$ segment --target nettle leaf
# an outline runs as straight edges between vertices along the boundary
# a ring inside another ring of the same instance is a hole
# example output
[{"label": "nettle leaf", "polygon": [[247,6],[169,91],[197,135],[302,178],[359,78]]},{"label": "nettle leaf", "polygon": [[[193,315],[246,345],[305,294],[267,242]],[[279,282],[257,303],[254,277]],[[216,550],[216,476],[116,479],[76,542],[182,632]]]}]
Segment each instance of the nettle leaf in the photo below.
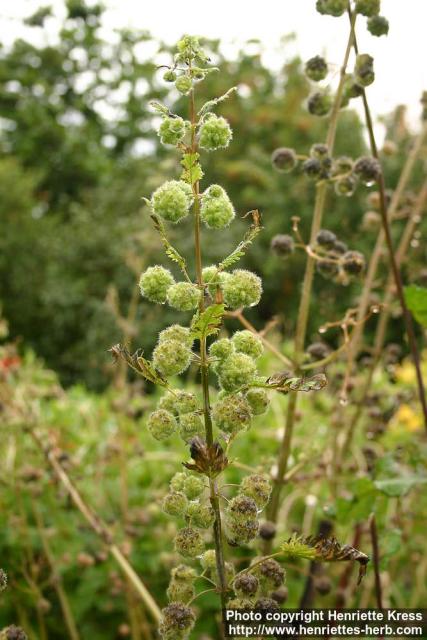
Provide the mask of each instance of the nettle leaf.
[{"label": "nettle leaf", "polygon": [[230,97],[233,92],[237,90],[237,87],[231,87],[226,93],[219,97],[215,99],[210,100],[205,103],[199,111],[197,115],[202,116],[210,112],[219,104]]},{"label": "nettle leaf", "polygon": [[280,546],[281,551],[283,554],[285,559],[295,559],[300,558],[305,559],[314,560],[316,556],[315,550],[304,542],[303,538],[295,534]]},{"label": "nettle leaf", "polygon": [[168,115],[173,115],[167,107],[163,104],[158,101],[152,101],[149,103],[153,110],[160,114],[170,116]]},{"label": "nettle leaf", "polygon": [[323,389],[327,384],[327,379],[325,374],[319,373],[309,377],[294,377],[289,371],[285,371],[274,374],[267,379],[267,384],[279,391],[285,393],[289,393],[290,391],[301,392],[317,391]]},{"label": "nettle leaf", "polygon": [[185,259],[173,246],[169,241],[166,235],[165,228],[159,217],[152,213],[151,218],[153,220],[154,226],[156,230],[159,234],[161,238],[166,254],[173,262],[177,263],[188,280],[189,278],[187,271],[187,264]]},{"label": "nettle leaf", "polygon": [[202,340],[211,335],[217,334],[221,326],[224,313],[225,313],[225,304],[215,304],[210,306],[200,314],[199,313],[194,316],[190,328],[192,336],[196,339]]},{"label": "nettle leaf", "polygon": [[404,288],[405,300],[409,310],[410,310],[414,317],[422,326],[427,327],[427,289],[416,285],[411,285]]},{"label": "nettle leaf", "polygon": [[259,218],[258,212],[251,212],[253,216],[254,222],[246,233],[243,239],[237,246],[218,266],[218,270],[221,271],[228,269],[245,255],[247,249],[262,229]]},{"label": "nettle leaf", "polygon": [[181,179],[192,185],[199,181],[203,178],[204,174],[199,162],[199,153],[185,153],[181,161],[181,164],[184,168]]},{"label": "nettle leaf", "polygon": [[120,344],[118,344],[113,346],[110,350],[115,360],[122,359],[137,373],[153,384],[167,388],[169,383],[157,372],[152,362],[143,357],[142,353],[138,351],[131,355],[127,348]]},{"label": "nettle leaf", "polygon": [[389,497],[401,497],[407,494],[410,490],[418,485],[425,484],[427,483],[427,477],[411,475],[405,475],[400,477],[378,480],[374,482],[376,488]]}]

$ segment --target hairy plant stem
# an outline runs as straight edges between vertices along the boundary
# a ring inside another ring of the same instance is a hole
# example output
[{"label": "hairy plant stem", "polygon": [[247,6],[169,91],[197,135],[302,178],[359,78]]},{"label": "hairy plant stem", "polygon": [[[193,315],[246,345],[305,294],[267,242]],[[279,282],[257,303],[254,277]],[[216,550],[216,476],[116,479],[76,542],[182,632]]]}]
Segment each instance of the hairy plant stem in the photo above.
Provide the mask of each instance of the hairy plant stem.
[{"label": "hairy plant stem", "polygon": [[[211,505],[215,515],[215,520],[213,526],[213,532],[218,580],[218,585],[222,608],[226,609],[226,597],[227,587],[223,546],[221,515],[217,483],[214,478],[209,477],[209,489]],[[209,448],[213,445],[213,427],[211,415],[209,384],[209,365],[207,355],[206,338],[201,338],[200,343],[200,366],[203,400],[203,408],[206,442]],[[200,289],[199,313],[204,312],[204,298],[202,266],[200,220],[200,209],[199,180],[192,185],[194,196],[194,229],[196,272],[197,281]],[[195,133],[196,115],[195,108],[194,91],[192,90],[190,96],[190,116],[192,128],[191,139],[191,147],[192,153],[197,153],[197,143]]]},{"label": "hairy plant stem", "polygon": [[[285,427],[278,458],[278,468],[273,483],[272,494],[267,513],[268,519],[273,522],[277,521],[281,492],[283,484],[282,479],[286,472],[291,448],[297,405],[297,394],[293,393],[289,398]],[[315,259],[308,254],[306,265],[298,314],[294,346],[294,359],[298,373],[300,372],[301,358],[303,354],[306,336],[315,265]],[[349,58],[353,43],[356,14],[351,17],[350,31],[341,70],[339,83],[335,97],[327,134],[326,141],[330,154],[332,154],[335,141],[339,112],[343,92],[345,75]],[[318,231],[320,230],[324,211],[327,191],[327,183],[323,181],[317,184],[315,204],[310,236],[310,244],[314,244]],[[265,544],[265,552],[271,551],[271,541]]]},{"label": "hairy plant stem", "polygon": [[[402,309],[408,341],[415,369],[419,398],[422,410],[425,428],[427,432],[427,405],[426,394],[420,366],[420,358],[414,328],[412,317],[407,307],[404,294],[402,280],[399,267],[395,256],[391,234],[389,216],[387,209],[385,189],[385,183],[382,171],[377,181],[380,200],[380,211],[384,236],[389,256],[391,271],[395,284],[397,295]],[[365,90],[363,90],[362,94],[366,123],[369,135],[372,155],[378,160],[379,156],[376,143],[371,113]],[[358,52],[358,47],[356,37],[354,37],[353,44],[356,55]],[[423,127],[424,134],[426,127]],[[415,162],[416,156],[413,161]]]}]

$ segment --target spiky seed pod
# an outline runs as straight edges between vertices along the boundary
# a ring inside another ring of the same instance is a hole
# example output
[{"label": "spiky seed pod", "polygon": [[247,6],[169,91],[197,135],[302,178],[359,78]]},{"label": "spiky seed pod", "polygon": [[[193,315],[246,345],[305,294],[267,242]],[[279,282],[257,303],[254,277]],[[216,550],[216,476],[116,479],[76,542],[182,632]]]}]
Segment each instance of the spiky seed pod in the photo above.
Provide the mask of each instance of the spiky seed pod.
[{"label": "spiky seed pod", "polygon": [[266,521],[260,524],[259,535],[263,540],[272,540],[276,536],[277,530],[276,524],[270,521]]},{"label": "spiky seed pod", "polygon": [[260,474],[253,474],[245,477],[242,481],[240,487],[240,492],[244,495],[253,499],[259,509],[263,509],[267,504],[269,500],[272,487],[267,477]]},{"label": "spiky seed pod", "polygon": [[210,504],[202,504],[198,501],[193,501],[188,504],[186,515],[190,522],[190,525],[198,528],[205,529],[209,529],[213,524],[215,520],[215,514]]},{"label": "spiky seed pod", "polygon": [[230,500],[227,506],[227,516],[228,520],[242,524],[246,523],[249,520],[256,520],[258,513],[258,509],[255,500],[251,497],[243,494],[239,494]]},{"label": "spiky seed pod", "polygon": [[171,491],[179,492],[184,491],[184,484],[187,477],[187,473],[183,472],[177,472],[171,479],[169,484],[170,486]]},{"label": "spiky seed pod", "polygon": [[206,551],[205,551],[201,557],[200,560],[203,569],[207,571],[211,571],[216,569],[216,553],[214,549],[210,549]]},{"label": "spiky seed pod", "polygon": [[225,304],[232,309],[236,309],[242,307],[251,307],[258,304],[262,293],[262,283],[260,278],[255,274],[249,271],[241,269],[235,269],[225,281],[223,287],[223,292]]},{"label": "spiky seed pod", "polygon": [[356,4],[355,6],[356,12],[368,17],[376,16],[380,10],[380,0],[356,0]]},{"label": "spiky seed pod", "polygon": [[191,206],[193,202],[193,195],[190,185],[182,181],[171,180],[166,182],[162,185],[153,193],[151,201],[153,212],[160,217],[173,223],[177,223],[188,215]]},{"label": "spiky seed pod", "polygon": [[378,212],[374,211],[367,211],[364,215],[362,221],[362,228],[368,231],[377,230],[381,223],[381,216]]},{"label": "spiky seed pod", "polygon": [[192,348],[194,341],[189,328],[184,327],[177,324],[173,324],[160,332],[159,335],[159,342],[170,339],[185,343],[189,348]]},{"label": "spiky seed pod", "polygon": [[159,626],[159,633],[163,640],[184,640],[188,637],[194,626],[195,622],[195,616],[192,610],[183,604],[178,602],[173,602],[163,609],[161,613],[161,618]]},{"label": "spiky seed pod", "polygon": [[357,186],[357,178],[353,175],[348,175],[336,181],[334,186],[335,192],[338,196],[342,196],[351,197],[354,193]]},{"label": "spiky seed pod", "polygon": [[234,353],[218,365],[217,370],[218,377],[221,388],[229,392],[235,391],[240,388],[252,382],[256,372],[256,366],[252,358],[245,354],[241,353]]},{"label": "spiky seed pod", "polygon": [[276,600],[272,598],[266,597],[262,597],[257,600],[254,607],[258,610],[271,613],[275,612],[279,610],[279,606]]},{"label": "spiky seed pod", "polygon": [[308,78],[316,82],[323,80],[327,76],[328,72],[328,66],[326,62],[323,57],[317,55],[306,62],[305,68],[305,72]]},{"label": "spiky seed pod", "polygon": [[250,573],[243,573],[238,575],[233,584],[233,588],[235,592],[238,597],[256,597],[259,587],[259,582],[257,577]]},{"label": "spiky seed pod", "polygon": [[332,249],[337,239],[336,234],[331,231],[324,229],[320,229],[316,236],[316,243],[320,246],[325,249]]},{"label": "spiky seed pod", "polygon": [[338,264],[325,259],[326,260],[316,260],[316,271],[326,279],[333,279],[339,272],[339,268]]},{"label": "spiky seed pod", "polygon": [[162,508],[165,513],[171,516],[178,516],[183,515],[186,511],[188,504],[187,497],[183,493],[179,492],[173,492],[166,494],[162,502]]},{"label": "spiky seed pod", "polygon": [[229,338],[223,338],[218,340],[211,344],[209,348],[209,355],[214,358],[218,359],[220,363],[227,359],[231,354],[235,353],[234,344]]},{"label": "spiky seed pod", "polygon": [[375,76],[373,65],[374,61],[372,57],[368,54],[358,54],[356,60],[354,73],[355,79],[357,83],[364,87],[368,86],[374,82]]},{"label": "spiky seed pod", "polygon": [[380,37],[384,35],[388,35],[389,31],[389,23],[387,19],[383,16],[376,15],[369,18],[367,22],[367,27],[369,32],[376,37]]},{"label": "spiky seed pod", "polygon": [[186,442],[190,442],[195,436],[199,435],[203,435],[204,431],[204,425],[202,419],[200,415],[196,413],[186,413],[179,416],[179,434],[182,439]]},{"label": "spiky seed pod", "polygon": [[192,89],[193,85],[191,78],[185,75],[180,75],[175,81],[175,86],[178,91],[182,94],[184,95],[188,95]]},{"label": "spiky seed pod", "polygon": [[320,576],[315,579],[314,585],[317,592],[321,595],[325,595],[329,594],[332,588],[332,584],[330,578],[326,576]]},{"label": "spiky seed pod", "polygon": [[278,234],[272,238],[270,246],[272,251],[277,255],[282,257],[290,255],[294,251],[295,245],[294,240],[291,235],[283,234]]},{"label": "spiky seed pod", "polygon": [[0,640],[28,640],[27,634],[25,632],[22,628],[15,625],[10,625],[2,630],[0,633]]},{"label": "spiky seed pod", "polygon": [[0,570],[0,592],[5,590],[7,587],[8,581],[7,574],[1,567]]},{"label": "spiky seed pod", "polygon": [[229,124],[225,118],[210,114],[208,118],[206,118],[200,128],[199,137],[199,146],[205,150],[212,151],[222,148],[227,148],[232,138],[232,131]]},{"label": "spiky seed pod", "polygon": [[202,554],[204,550],[204,544],[202,536],[197,530],[191,527],[186,527],[179,530],[176,535],[174,540],[175,550],[183,556],[186,557],[195,557]]},{"label": "spiky seed pod", "polygon": [[364,271],[366,264],[363,254],[357,251],[347,251],[342,257],[342,266],[345,272],[350,275],[358,275]]},{"label": "spiky seed pod", "polygon": [[250,425],[252,415],[249,403],[241,394],[228,396],[218,401],[214,404],[212,411],[212,416],[215,423],[223,432],[230,434],[235,434],[242,430],[247,429]]},{"label": "spiky seed pod", "polygon": [[268,394],[265,389],[259,388],[251,388],[246,392],[245,396],[250,406],[252,412],[255,416],[264,414],[268,407],[270,402]]},{"label": "spiky seed pod", "polygon": [[355,163],[353,170],[355,174],[365,185],[370,186],[380,177],[381,173],[381,166],[378,160],[376,158],[365,156],[358,159]]},{"label": "spiky seed pod", "polygon": [[322,360],[328,356],[331,350],[330,350],[329,346],[322,342],[314,342],[307,348],[307,352],[311,359],[314,361]]},{"label": "spiky seed pod", "polygon": [[203,478],[194,475],[190,475],[185,478],[183,485],[183,491],[189,500],[193,500],[199,496],[203,493],[205,488]]},{"label": "spiky seed pod", "polygon": [[[278,588],[283,585],[285,578],[285,571],[277,561],[272,558],[267,558],[255,567],[253,572],[258,578],[263,589],[270,591]],[[258,560],[255,559],[254,562]]]},{"label": "spiky seed pod", "polygon": [[176,73],[172,70],[170,69],[166,71],[163,76],[163,80],[166,82],[174,82],[176,79]]},{"label": "spiky seed pod", "polygon": [[323,162],[325,159],[329,159],[330,158],[329,154],[329,150],[327,145],[322,143],[315,143],[311,146],[310,151],[310,157],[314,158]]},{"label": "spiky seed pod", "polygon": [[329,15],[335,17],[339,17],[343,15],[347,9],[347,0],[317,0],[316,4],[316,8],[318,12],[324,15]]},{"label": "spiky seed pod", "polygon": [[177,423],[175,417],[170,412],[163,409],[157,409],[149,415],[147,423],[148,430],[155,439],[159,440],[163,440],[171,436],[177,430]]},{"label": "spiky seed pod", "polygon": [[291,171],[296,167],[297,163],[297,157],[294,149],[282,147],[274,151],[271,157],[271,161],[274,168],[279,172],[287,173]]},{"label": "spiky seed pod", "polygon": [[162,122],[159,128],[158,134],[162,143],[166,145],[176,145],[184,139],[186,132],[186,124],[184,120],[180,117],[165,117]]},{"label": "spiky seed pod", "polygon": [[197,573],[194,568],[184,564],[181,564],[171,569],[171,579],[178,580],[182,582],[193,582],[197,577]]},{"label": "spiky seed pod", "polygon": [[174,414],[179,415],[194,412],[198,410],[198,404],[196,396],[193,393],[180,390],[175,390],[173,393],[169,392],[164,396],[161,399],[158,406],[169,411]]},{"label": "spiky seed pod", "polygon": [[212,185],[202,194],[201,201],[200,217],[209,229],[222,229],[228,226],[235,216],[234,208],[225,190],[220,185]]},{"label": "spiky seed pod", "polygon": [[175,281],[170,271],[158,265],[156,265],[146,269],[141,275],[139,282],[140,291],[142,296],[153,302],[163,304],[166,302],[168,289],[175,283]]},{"label": "spiky seed pod", "polygon": [[322,178],[323,171],[321,162],[314,158],[310,158],[305,160],[303,164],[303,172],[308,178],[317,180]]},{"label": "spiky seed pod", "polygon": [[197,308],[200,300],[201,293],[199,287],[194,284],[186,282],[179,282],[169,287],[167,294],[167,301],[170,306],[180,311],[189,311]]},{"label": "spiky seed pod", "polygon": [[195,596],[195,588],[192,582],[185,581],[173,579],[172,578],[167,589],[167,596],[170,602],[178,602],[186,604]]},{"label": "spiky seed pod", "polygon": [[242,330],[234,333],[231,340],[234,346],[236,352],[244,353],[254,359],[256,359],[261,356],[264,350],[262,340],[254,333],[248,330]]},{"label": "spiky seed pod", "polygon": [[192,353],[188,346],[176,340],[164,340],[154,348],[152,360],[155,367],[161,374],[167,378],[181,373],[187,369],[191,363]]},{"label": "spiky seed pod", "polygon": [[271,598],[277,602],[280,605],[284,604],[287,601],[288,597],[288,591],[287,587],[283,586],[281,586],[276,590],[271,593]]},{"label": "spiky seed pod", "polygon": [[225,528],[227,539],[230,545],[235,546],[239,546],[247,544],[257,537],[259,529],[259,524],[258,520],[248,520],[242,523],[231,519],[226,519],[225,524]]},{"label": "spiky seed pod", "polygon": [[332,98],[330,94],[325,91],[319,91],[310,95],[308,99],[307,106],[309,113],[320,117],[328,115],[331,110],[332,106]]}]

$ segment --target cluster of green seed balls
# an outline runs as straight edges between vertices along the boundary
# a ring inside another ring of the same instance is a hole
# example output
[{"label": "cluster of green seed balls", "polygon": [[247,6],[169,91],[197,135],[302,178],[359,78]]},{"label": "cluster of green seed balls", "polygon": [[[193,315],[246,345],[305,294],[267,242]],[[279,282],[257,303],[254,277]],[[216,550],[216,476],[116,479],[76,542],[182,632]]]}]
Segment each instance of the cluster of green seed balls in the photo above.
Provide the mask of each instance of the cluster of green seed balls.
[{"label": "cluster of green seed balls", "polygon": [[[367,17],[367,26],[368,30],[372,35],[377,36],[387,35],[389,30],[389,25],[388,20],[384,17],[379,15],[381,6],[380,0],[355,0],[355,10],[357,13]],[[347,12],[348,4],[348,0],[316,0],[316,8],[318,12],[324,15],[329,15],[335,17],[339,17]]]},{"label": "cluster of green seed balls", "polygon": [[259,558],[255,557],[247,571],[244,571],[237,575],[233,583],[233,589],[235,593],[235,597],[229,600],[227,604],[227,608],[242,609],[252,609],[274,611],[279,609],[280,605],[286,601],[288,593],[284,585],[285,581],[285,571],[277,561],[273,558]]},{"label": "cluster of green seed balls", "polygon": [[[208,151],[212,151],[224,148],[228,146],[232,138],[232,131],[230,126],[225,118],[211,114],[207,114],[200,123],[197,130],[197,136],[199,147]],[[161,142],[165,145],[177,146],[184,141],[191,128],[191,123],[177,115],[165,115],[159,128],[158,132]]]},{"label": "cluster of green seed balls", "polygon": [[245,545],[257,537],[260,526],[258,518],[260,513],[268,503],[271,491],[271,484],[266,476],[259,474],[253,474],[244,478],[239,488],[238,494],[230,500],[227,506],[225,514],[225,532],[229,543],[233,546],[240,546]]},{"label": "cluster of green seed balls", "polygon": [[[334,184],[335,191],[338,196],[352,196],[359,182],[367,186],[374,184],[379,178],[381,174],[381,166],[377,159],[367,156],[361,157],[356,160],[346,156],[331,158],[327,145],[320,143],[312,144],[309,154],[309,157],[305,159],[302,165],[302,170],[308,178],[316,181],[327,180]],[[277,171],[285,173],[292,171],[298,165],[298,158],[294,149],[282,147],[275,150],[272,155],[272,164]]]},{"label": "cluster of green seed balls", "polygon": [[[264,388],[254,386],[258,379],[256,361],[263,352],[263,344],[258,336],[247,330],[235,332],[231,339],[222,338],[212,343],[209,349],[209,357],[210,363],[217,376],[221,390],[212,409],[212,417],[218,429],[229,436],[249,428],[252,418],[265,412],[269,404],[268,395]],[[176,433],[187,443],[197,436],[202,436],[204,432],[202,413],[198,400],[193,393],[180,390],[171,390],[162,397],[155,411],[150,414],[147,421],[148,430],[156,440],[164,440]],[[193,356],[190,330],[179,325],[173,325],[160,333],[158,343],[153,352],[153,365],[165,377],[180,373],[188,367]]]}]

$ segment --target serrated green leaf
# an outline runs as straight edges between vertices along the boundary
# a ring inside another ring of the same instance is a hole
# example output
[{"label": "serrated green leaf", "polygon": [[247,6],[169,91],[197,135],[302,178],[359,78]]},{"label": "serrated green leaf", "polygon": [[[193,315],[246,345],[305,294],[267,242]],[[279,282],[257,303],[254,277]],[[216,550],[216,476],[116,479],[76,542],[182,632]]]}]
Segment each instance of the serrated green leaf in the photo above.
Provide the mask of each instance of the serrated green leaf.
[{"label": "serrated green leaf", "polygon": [[237,87],[232,87],[224,94],[218,98],[207,101],[202,107],[198,113],[199,116],[202,116],[210,112],[220,103],[227,99],[233,92],[237,90]]},{"label": "serrated green leaf", "polygon": [[168,388],[168,383],[156,370],[152,362],[143,357],[141,352],[130,353],[127,348],[120,344],[118,344],[109,349],[115,359],[122,359],[127,363],[130,368],[150,382],[163,387]]},{"label": "serrated green leaf", "polygon": [[204,174],[202,169],[199,163],[199,157],[200,157],[198,153],[185,153],[181,161],[181,164],[184,168],[181,178],[183,180],[191,185],[193,185],[202,179]]},{"label": "serrated green leaf", "polygon": [[171,115],[171,113],[169,109],[163,104],[157,101],[152,101],[151,100],[150,105],[156,112],[163,114],[161,115]]},{"label": "serrated green leaf", "polygon": [[160,236],[167,256],[180,267],[181,270],[189,281],[190,281],[187,270],[187,264],[185,259],[175,248],[168,240],[164,226],[159,217],[152,213],[151,217],[153,221],[155,228],[158,232]]},{"label": "serrated green leaf", "polygon": [[427,483],[427,477],[411,475],[400,476],[400,477],[378,480],[374,482],[376,488],[389,497],[401,497],[405,495],[413,488],[418,485],[425,484]]},{"label": "serrated green leaf", "polygon": [[256,237],[262,228],[257,220],[250,228],[245,235],[243,239],[237,246],[218,266],[219,271],[222,271],[228,269],[245,255],[247,249]]},{"label": "serrated green leaf", "polygon": [[220,328],[225,310],[225,304],[215,304],[210,306],[200,314],[196,314],[193,318],[190,329],[191,329],[191,335],[196,339],[202,340],[211,335],[217,334]]},{"label": "serrated green leaf", "polygon": [[409,310],[410,310],[414,317],[422,326],[427,327],[427,289],[415,285],[411,285],[404,288],[405,299]]}]

